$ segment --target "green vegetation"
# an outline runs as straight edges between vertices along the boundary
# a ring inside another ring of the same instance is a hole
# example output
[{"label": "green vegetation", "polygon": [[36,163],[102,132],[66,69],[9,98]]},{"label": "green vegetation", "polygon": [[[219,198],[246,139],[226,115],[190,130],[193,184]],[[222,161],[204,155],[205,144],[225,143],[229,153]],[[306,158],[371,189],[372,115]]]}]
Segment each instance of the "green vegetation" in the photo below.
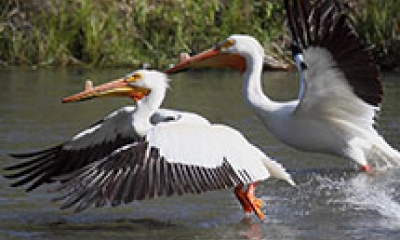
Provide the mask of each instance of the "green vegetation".
[{"label": "green vegetation", "polygon": [[[175,63],[180,52],[198,52],[234,33],[244,33],[252,35],[261,41],[269,53],[279,58],[287,58],[287,36],[282,0],[253,0],[249,1],[235,0],[147,0],[42,0],[0,0],[0,65],[57,66],[79,65],[84,66],[139,66],[143,63],[150,63],[153,67],[164,68],[170,63]],[[387,65],[386,61],[399,64],[400,53],[399,48],[399,17],[400,7],[397,0],[353,0],[353,2],[364,2],[355,6],[361,9],[361,15],[356,15],[355,20],[362,35],[375,46],[375,52],[379,61]]]},{"label": "green vegetation", "polygon": [[368,43],[372,45],[375,58],[381,65],[385,69],[392,69],[399,66],[400,62],[400,1],[396,0],[363,0],[365,1],[358,0],[362,3],[353,8],[357,28],[360,34]]},{"label": "green vegetation", "polygon": [[124,0],[120,1],[106,0],[48,0],[42,1],[2,0],[0,4],[1,13],[0,20],[0,50],[1,54],[0,61],[9,65],[73,65],[77,64],[88,65],[123,65],[136,66],[145,62],[151,63],[155,67],[164,67],[169,63],[177,61],[177,57],[181,51],[197,52],[234,33],[246,33],[254,35],[267,43],[273,38],[280,34],[283,23],[282,12],[277,1],[266,2],[261,0],[248,2],[237,0],[230,1],[174,0],[154,1],[136,0]]}]

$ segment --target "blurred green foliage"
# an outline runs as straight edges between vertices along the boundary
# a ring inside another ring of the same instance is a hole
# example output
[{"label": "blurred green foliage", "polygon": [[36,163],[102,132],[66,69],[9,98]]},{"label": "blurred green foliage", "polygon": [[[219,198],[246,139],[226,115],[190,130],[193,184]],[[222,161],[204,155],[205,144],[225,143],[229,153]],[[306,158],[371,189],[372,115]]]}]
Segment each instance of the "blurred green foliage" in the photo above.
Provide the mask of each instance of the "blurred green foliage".
[{"label": "blurred green foliage", "polygon": [[116,1],[112,0],[46,0],[42,1],[0,0],[1,13],[0,18],[0,61],[5,65],[37,65],[41,66],[52,65],[119,65],[137,66],[144,62],[151,63],[153,67],[164,67],[169,63],[175,63],[180,52],[196,52],[209,47],[216,42],[221,40],[233,33],[245,33],[253,35],[267,44],[274,38],[281,34],[284,23],[281,6],[278,0],[269,1],[255,0],[251,1],[231,0],[165,0],[161,1],[129,0]]},{"label": "blurred green foliage", "polygon": [[[139,66],[143,63],[150,63],[152,67],[164,68],[170,63],[175,63],[180,52],[198,52],[209,47],[233,33],[243,33],[255,36],[264,46],[267,52],[279,58],[287,58],[287,45],[288,39],[282,0],[207,0],[95,0],[0,0],[0,65],[57,66],[77,65],[86,66]],[[387,65],[399,62],[399,20],[400,5],[397,0],[352,0],[361,10],[355,14],[355,21],[362,36],[373,45],[378,61]]]},{"label": "blurred green foliage", "polygon": [[392,69],[399,66],[400,62],[400,1],[396,0],[359,0],[359,5],[354,10],[354,18],[358,32],[372,47],[376,61],[385,69]]}]

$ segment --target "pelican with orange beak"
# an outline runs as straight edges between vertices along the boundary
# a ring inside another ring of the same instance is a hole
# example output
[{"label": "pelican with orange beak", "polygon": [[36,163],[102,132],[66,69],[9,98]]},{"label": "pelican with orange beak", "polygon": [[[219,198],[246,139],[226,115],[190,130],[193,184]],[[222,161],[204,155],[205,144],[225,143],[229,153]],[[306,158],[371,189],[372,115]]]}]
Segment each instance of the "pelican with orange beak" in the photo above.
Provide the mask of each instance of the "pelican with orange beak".
[{"label": "pelican with orange beak", "polygon": [[266,219],[261,209],[262,202],[254,194],[256,183],[267,179],[272,176],[294,185],[292,178],[280,164],[272,160],[256,147],[248,142],[241,133],[225,125],[212,124],[198,114],[160,109],[168,87],[168,79],[165,73],[148,70],[139,70],[120,79],[95,87],[88,81],[84,91],[63,99],[64,103],[74,102],[105,97],[129,97],[135,101],[135,107],[125,107],[110,114],[106,118],[75,136],[64,144],[38,152],[12,155],[16,158],[26,159],[26,161],[6,168],[6,170],[16,172],[6,177],[20,179],[11,186],[19,186],[30,182],[29,191],[45,183],[58,182],[57,190],[60,194],[58,200],[63,202],[61,208],[75,207],[76,211],[81,211],[91,206],[101,207],[107,204],[114,206],[134,201],[166,196],[189,194],[198,194],[208,191],[224,189],[234,187],[235,194],[247,214],[254,212],[262,220]]},{"label": "pelican with orange beak", "polygon": [[293,39],[292,46],[293,54],[300,76],[300,85],[298,99],[285,102],[278,102],[271,99],[263,93],[261,81],[262,76],[264,52],[263,48],[255,38],[247,35],[232,35],[214,47],[192,57],[187,57],[177,65],[167,70],[166,73],[172,74],[188,68],[217,67],[227,67],[239,70],[243,76],[243,99],[262,121],[265,126],[270,132],[284,143],[297,149],[305,151],[330,154],[349,159],[359,168],[367,172],[374,170],[383,170],[400,165],[400,153],[389,145],[374,127],[375,123],[376,112],[379,111],[383,96],[383,91],[380,72],[372,57],[370,50],[363,43],[345,12],[340,2],[336,0],[311,1],[307,0],[285,0],[285,4],[289,26]]}]

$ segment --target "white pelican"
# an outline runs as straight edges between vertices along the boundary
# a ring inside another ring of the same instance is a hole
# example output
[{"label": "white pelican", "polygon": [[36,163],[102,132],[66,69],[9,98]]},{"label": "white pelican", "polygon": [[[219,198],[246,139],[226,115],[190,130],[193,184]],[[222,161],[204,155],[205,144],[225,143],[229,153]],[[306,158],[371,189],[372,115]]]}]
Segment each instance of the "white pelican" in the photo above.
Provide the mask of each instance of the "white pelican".
[{"label": "white pelican", "polygon": [[[61,209],[76,205],[76,211],[81,211],[93,205],[102,206],[107,203],[113,205],[162,196],[179,195],[187,193],[197,194],[207,191],[235,187],[234,191],[245,212],[250,214],[253,210],[262,221],[265,217],[261,210],[261,201],[254,196],[256,183],[272,176],[294,185],[291,177],[281,165],[272,160],[250,143],[237,131],[225,125],[210,124],[207,120],[195,114],[166,110],[159,110],[168,87],[168,80],[166,74],[148,70],[139,70],[120,79],[93,88],[90,82],[86,83],[85,91],[64,99],[63,102],[79,101],[98,97],[113,96],[121,97],[125,96],[133,98],[136,102],[135,107],[125,107],[109,115],[102,121],[75,136],[69,141],[56,147],[33,153],[12,155],[16,157],[30,160],[7,168],[18,172],[8,176],[10,178],[23,178],[12,185],[19,186],[32,181],[29,191],[44,183],[55,181],[62,182],[57,190],[62,192],[59,200],[64,201]],[[248,189],[244,188],[248,183]]]},{"label": "white pelican", "polygon": [[295,58],[300,74],[300,89],[298,99],[286,102],[276,102],[267,97],[262,91],[261,80],[264,52],[263,48],[255,38],[245,35],[232,35],[214,47],[192,57],[188,57],[175,66],[165,72],[172,73],[188,68],[203,67],[227,67],[238,69],[243,75],[243,96],[245,101],[262,121],[268,130],[284,143],[300,150],[331,154],[346,158],[353,161],[360,166],[362,170],[369,171],[398,165],[400,160],[400,153],[389,145],[379,134],[374,127],[376,113],[380,108],[383,92],[378,68],[374,62],[370,52],[363,44],[355,30],[338,1],[334,0],[316,1],[313,5],[307,0],[294,0],[294,4],[289,4],[287,0],[285,4],[292,33]]}]

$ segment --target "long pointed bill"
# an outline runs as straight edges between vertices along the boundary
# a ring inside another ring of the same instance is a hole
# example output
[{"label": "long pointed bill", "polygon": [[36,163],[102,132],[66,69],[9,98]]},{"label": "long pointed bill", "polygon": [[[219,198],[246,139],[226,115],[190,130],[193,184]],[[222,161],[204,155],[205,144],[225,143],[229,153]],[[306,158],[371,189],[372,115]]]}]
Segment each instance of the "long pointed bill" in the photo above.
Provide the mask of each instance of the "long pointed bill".
[{"label": "long pointed bill", "polygon": [[127,80],[123,79],[118,79],[111,82],[100,85],[96,87],[91,87],[91,83],[86,83],[85,90],[79,93],[70,96],[63,99],[62,103],[74,102],[87,100],[100,97],[130,97],[135,100],[139,100],[145,96],[149,93],[149,89],[140,88],[131,86]]},{"label": "long pointed bill", "polygon": [[190,68],[205,68],[209,67],[216,68],[232,68],[237,69],[242,72],[244,72],[246,68],[246,62],[244,58],[239,55],[221,52],[219,48],[213,48],[198,54],[191,57],[188,56],[179,63],[173,67],[166,70],[165,72],[168,74],[176,73],[184,70]]}]

